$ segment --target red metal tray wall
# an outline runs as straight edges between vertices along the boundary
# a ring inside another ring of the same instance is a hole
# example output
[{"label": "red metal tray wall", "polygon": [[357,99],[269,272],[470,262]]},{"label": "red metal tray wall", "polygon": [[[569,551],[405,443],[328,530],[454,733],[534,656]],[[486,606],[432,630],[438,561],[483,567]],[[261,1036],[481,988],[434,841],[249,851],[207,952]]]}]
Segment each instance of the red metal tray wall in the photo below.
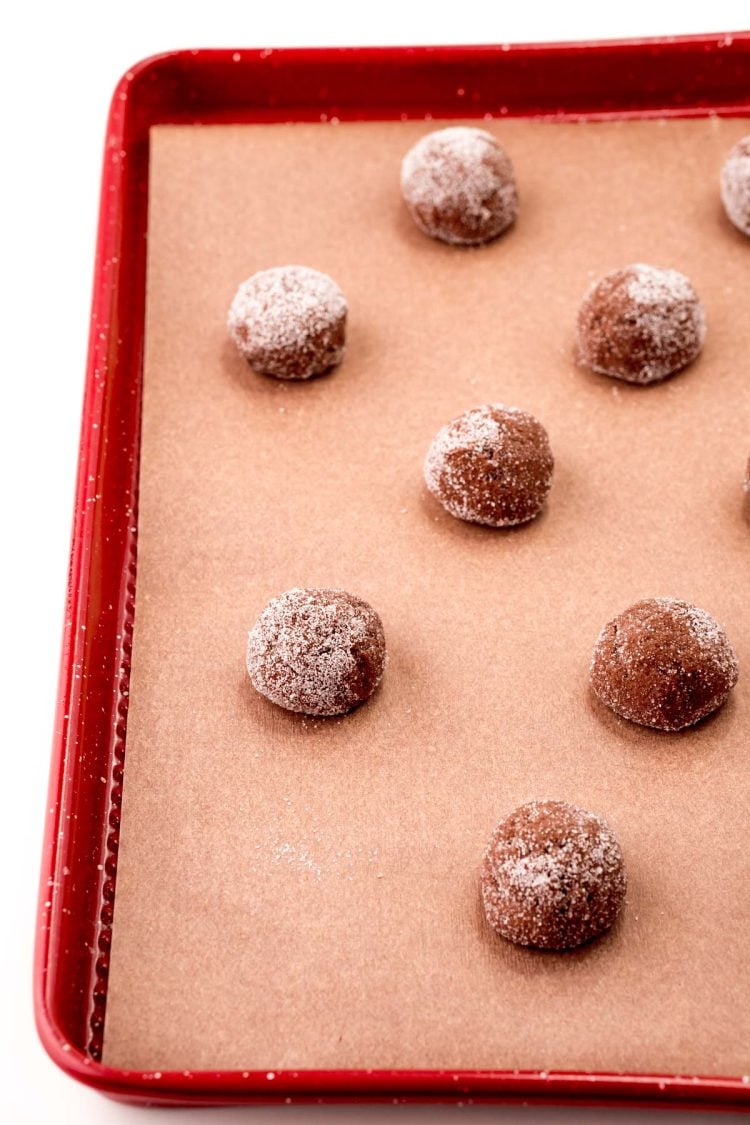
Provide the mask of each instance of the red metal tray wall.
[{"label": "red metal tray wall", "polygon": [[510,1101],[750,1107],[750,1084],[741,1078],[481,1071],[127,1072],[101,1064],[127,722],[128,687],[136,580],[137,492],[144,309],[149,128],[158,123],[382,119],[479,116],[612,117],[633,116],[750,115],[750,32],[700,37],[591,44],[387,49],[184,51],[148,59],[124,75],[113,96],[106,137],[89,350],[65,622],[44,851],[35,965],[35,1009],[40,1036],[52,1059],[71,1075],[118,1098],[167,1104],[369,1099]]}]

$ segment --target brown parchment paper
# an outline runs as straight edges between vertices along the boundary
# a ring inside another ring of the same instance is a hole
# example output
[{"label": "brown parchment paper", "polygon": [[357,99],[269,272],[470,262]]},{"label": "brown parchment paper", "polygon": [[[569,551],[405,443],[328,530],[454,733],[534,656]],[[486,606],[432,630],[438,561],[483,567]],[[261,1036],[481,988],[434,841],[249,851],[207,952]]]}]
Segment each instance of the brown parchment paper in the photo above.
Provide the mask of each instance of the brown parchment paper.
[{"label": "brown parchment paper", "polygon": [[[740,487],[750,446],[750,244],[724,220],[716,192],[719,164],[748,121],[708,120],[595,124],[487,123],[513,154],[522,195],[518,226],[491,246],[467,252],[432,242],[416,231],[400,205],[397,170],[404,150],[429,127],[421,123],[157,128],[152,137],[147,330],[136,617],[120,852],[104,1053],[106,1063],[145,1068],[524,1067],[737,1075],[750,1071],[750,903],[748,866],[750,629],[747,564],[750,538]],[[567,799],[604,814],[620,837],[631,878],[625,915],[610,936],[575,953],[557,956],[515,949],[486,930],[478,901],[477,866],[496,819],[534,796]],[[587,662],[599,627],[634,599],[677,594],[704,606],[726,624],[744,669],[729,705],[693,731],[672,736],[636,728],[593,705],[587,693]],[[391,657],[382,688],[366,707],[343,719],[315,721],[283,713],[254,693],[243,670],[246,632],[269,597],[295,584],[341,586],[369,599],[384,619]],[[437,427],[470,406],[491,400],[521,405],[547,425],[558,464],[547,513],[526,528],[502,533],[451,519],[423,492],[421,460]],[[705,303],[709,328],[704,354],[691,369],[658,387],[631,388],[575,368],[571,334],[579,299],[596,275],[632,260],[679,267],[692,278]],[[308,384],[285,384],[253,375],[225,341],[225,313],[238,283],[259,268],[290,262],[320,267],[339,282],[351,302],[348,356],[336,374]]]}]

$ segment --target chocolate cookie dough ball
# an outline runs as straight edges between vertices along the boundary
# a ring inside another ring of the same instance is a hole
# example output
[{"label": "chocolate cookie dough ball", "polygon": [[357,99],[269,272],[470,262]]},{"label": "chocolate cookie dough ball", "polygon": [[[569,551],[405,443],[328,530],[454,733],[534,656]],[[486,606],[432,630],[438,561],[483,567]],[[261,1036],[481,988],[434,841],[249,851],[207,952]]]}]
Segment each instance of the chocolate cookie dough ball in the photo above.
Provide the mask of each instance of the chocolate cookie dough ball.
[{"label": "chocolate cookie dough ball", "polygon": [[611,829],[601,818],[574,805],[558,801],[533,801],[516,809],[496,827],[484,855],[481,873],[481,892],[487,923],[504,938],[517,944],[551,950],[563,950],[579,946],[609,929],[618,915],[625,896],[626,878],[621,850]]},{"label": "chocolate cookie dough ball", "polygon": [[746,235],[750,236],[750,134],[737,143],[730,152],[722,168],[720,180],[721,196],[726,213],[731,222]]},{"label": "chocolate cookie dough ball", "polygon": [[679,599],[655,598],[637,602],[607,624],[600,634],[594,650],[590,674],[592,690],[602,702],[622,717],[642,725],[666,731],[679,731],[694,724],[722,705],[738,680],[738,661],[727,636],[713,617],[703,610]]},{"label": "chocolate cookie dough ball", "polygon": [[254,275],[240,285],[228,313],[228,331],[241,354],[257,372],[287,380],[302,380],[321,374],[340,362],[344,353],[347,301],[336,283],[324,273],[305,267],[292,265],[264,270]]},{"label": "chocolate cookie dough ball", "polygon": [[445,242],[460,245],[475,245],[493,240],[515,221],[518,208],[518,196],[513,167],[505,151],[490,133],[480,129],[467,127],[450,127],[426,134],[408,151],[402,163],[401,184],[403,197],[415,223],[427,235]]},{"label": "chocolate cookie dough ball", "polygon": [[247,653],[247,668],[254,687],[272,702],[291,711],[320,716],[343,714],[369,698],[381,680],[386,660],[385,636],[380,618],[367,602],[342,590],[293,588],[270,601],[249,633]]},{"label": "chocolate cookie dough ball", "polygon": [[700,352],[705,336],[705,319],[702,306],[689,280],[678,271],[641,264],[635,264],[607,274],[588,292],[579,311],[577,329],[578,352],[581,362],[598,373],[633,383],[646,384],[661,380],[683,368],[693,361]]},{"label": "chocolate cookie dough ball", "polygon": [[443,427],[433,441],[424,463],[424,476],[427,487],[450,514],[463,520],[495,527],[508,527],[529,521],[539,513],[551,485],[554,462],[546,430],[536,418],[521,409],[496,404],[481,406],[468,411]]}]

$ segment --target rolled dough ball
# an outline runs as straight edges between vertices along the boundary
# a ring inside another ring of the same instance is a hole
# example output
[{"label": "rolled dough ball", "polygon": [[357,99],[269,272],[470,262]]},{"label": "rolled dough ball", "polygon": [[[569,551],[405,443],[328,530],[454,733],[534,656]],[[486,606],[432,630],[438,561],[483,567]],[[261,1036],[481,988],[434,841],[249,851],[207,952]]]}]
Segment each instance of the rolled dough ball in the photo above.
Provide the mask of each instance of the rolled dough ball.
[{"label": "rolled dough ball", "polygon": [[705,335],[705,318],[703,308],[688,278],[674,269],[662,269],[649,265],[636,264],[608,273],[591,288],[579,310],[577,328],[578,351],[581,362],[598,373],[633,383],[646,384],[661,380],[685,367],[695,359],[701,350]]},{"label": "rolled dough ball", "polygon": [[321,374],[340,362],[344,353],[347,306],[345,297],[334,281],[324,273],[302,266],[291,265],[264,270],[255,274],[240,285],[228,313],[228,331],[241,354],[257,372],[287,380],[302,380]]},{"label": "rolled dough ball", "polygon": [[495,527],[508,527],[529,521],[539,513],[551,485],[554,462],[546,430],[538,420],[523,410],[498,404],[490,404],[471,409],[443,427],[432,442],[424,464],[424,476],[427,487],[451,515],[464,520]]},{"label": "rolled dough ball", "polygon": [[592,689],[601,702],[626,719],[645,726],[667,731],[679,731],[694,724],[720,707],[738,680],[738,660],[726,635],[711,614],[684,601],[670,598],[654,598],[637,602],[607,624],[601,632],[594,648],[590,676]]},{"label": "rolled dough ball", "polygon": [[750,134],[739,141],[730,152],[722,168],[720,180],[721,196],[726,213],[731,222],[746,235],[750,235]]},{"label": "rolled dough ball", "polygon": [[327,716],[345,713],[369,698],[381,680],[386,660],[385,636],[380,618],[367,602],[342,590],[293,588],[270,601],[249,633],[247,652],[247,668],[254,687],[272,702],[288,710],[312,715]]},{"label": "rolled dough ball", "polygon": [[496,827],[484,854],[481,872],[481,892],[487,923],[504,938],[517,944],[551,950],[574,948],[604,933],[614,923],[624,901],[626,878],[621,849],[610,827],[597,815],[562,801],[533,801],[519,807]]},{"label": "rolled dough ball", "polygon": [[402,163],[401,184],[403,197],[415,223],[427,235],[448,243],[463,245],[481,244],[495,238],[514,222],[518,208],[518,195],[513,167],[505,151],[490,133],[479,128],[457,126],[434,131],[421,138],[407,153]]}]

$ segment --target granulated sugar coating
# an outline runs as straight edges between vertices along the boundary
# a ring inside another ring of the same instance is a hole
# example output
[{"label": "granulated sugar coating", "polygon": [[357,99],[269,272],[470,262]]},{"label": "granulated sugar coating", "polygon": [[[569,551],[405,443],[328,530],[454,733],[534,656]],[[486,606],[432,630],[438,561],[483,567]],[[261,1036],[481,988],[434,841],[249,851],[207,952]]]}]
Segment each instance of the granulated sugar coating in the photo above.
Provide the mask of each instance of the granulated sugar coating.
[{"label": "granulated sugar coating", "polygon": [[527,522],[539,513],[551,485],[554,461],[546,431],[538,420],[524,410],[492,403],[469,410],[443,427],[432,442],[424,464],[424,477],[428,488],[451,515],[464,520],[495,527],[507,527]]},{"label": "granulated sugar coating", "polygon": [[302,266],[291,265],[260,271],[241,284],[228,313],[228,332],[241,353],[258,373],[289,380],[306,379],[324,372],[340,362],[344,353],[347,301],[336,283],[324,273]]},{"label": "granulated sugar coating", "polygon": [[401,188],[405,202],[417,226],[429,236],[452,244],[477,245],[494,239],[514,222],[518,208],[518,196],[513,167],[505,151],[492,135],[482,129],[458,126],[438,130],[424,136],[407,153],[402,163]]},{"label": "granulated sugar coating", "polygon": [[585,298],[578,314],[577,341],[580,361],[598,373],[635,383],[646,384],[661,380],[683,368],[695,359],[701,350],[705,335],[705,319],[702,306],[689,280],[678,271],[641,264],[635,264],[608,274],[593,286]]},{"label": "granulated sugar coating", "polygon": [[482,859],[481,892],[487,923],[503,937],[517,944],[552,950],[573,949],[610,929],[624,901],[626,878],[620,846],[608,825],[599,817],[576,806],[558,801],[533,801],[518,808],[496,827]]},{"label": "granulated sugar coating", "polygon": [[743,233],[750,236],[750,134],[739,141],[730,152],[722,168],[720,180],[721,197],[728,218]]},{"label": "granulated sugar coating", "polygon": [[249,633],[247,653],[247,669],[255,688],[272,702],[291,711],[320,716],[343,714],[369,698],[381,680],[386,660],[385,636],[380,618],[367,602],[342,590],[294,588],[271,600]]},{"label": "granulated sugar coating", "polygon": [[726,634],[710,614],[684,601],[668,598],[655,598],[637,602],[605,626],[596,642],[591,667],[591,685],[598,698],[620,716],[642,725],[666,731],[678,731],[694,724],[721,706],[738,680],[738,661]]}]

